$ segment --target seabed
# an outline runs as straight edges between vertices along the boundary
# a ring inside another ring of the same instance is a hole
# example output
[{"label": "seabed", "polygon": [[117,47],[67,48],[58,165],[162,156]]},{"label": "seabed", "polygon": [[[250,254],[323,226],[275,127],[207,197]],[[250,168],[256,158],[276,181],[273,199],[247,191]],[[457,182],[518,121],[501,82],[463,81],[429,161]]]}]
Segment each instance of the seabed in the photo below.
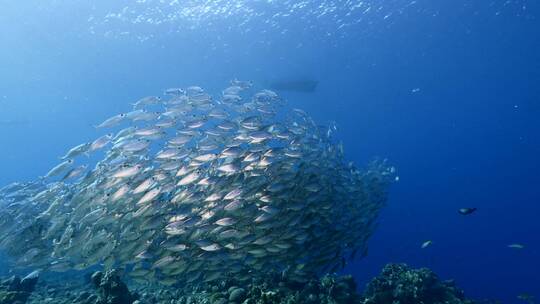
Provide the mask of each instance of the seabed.
[{"label": "seabed", "polygon": [[254,279],[248,283],[240,284],[233,279],[223,280],[206,286],[177,283],[172,286],[166,286],[154,284],[143,285],[135,283],[128,287],[120,271],[110,270],[105,272],[97,271],[92,274],[86,273],[77,278],[68,278],[62,279],[51,277],[51,281],[42,280],[35,272],[22,279],[15,276],[1,281],[0,288],[0,304],[48,303],[115,304],[276,304],[382,304],[390,303],[411,304],[423,303],[438,304],[466,304],[479,303],[465,298],[464,292],[457,287],[452,280],[444,281],[440,280],[437,275],[427,268],[413,269],[404,264],[387,264],[379,276],[371,280],[362,293],[358,292],[358,286],[352,276],[325,275],[319,278],[314,277],[301,281],[289,278],[283,273],[269,276],[264,279]]}]

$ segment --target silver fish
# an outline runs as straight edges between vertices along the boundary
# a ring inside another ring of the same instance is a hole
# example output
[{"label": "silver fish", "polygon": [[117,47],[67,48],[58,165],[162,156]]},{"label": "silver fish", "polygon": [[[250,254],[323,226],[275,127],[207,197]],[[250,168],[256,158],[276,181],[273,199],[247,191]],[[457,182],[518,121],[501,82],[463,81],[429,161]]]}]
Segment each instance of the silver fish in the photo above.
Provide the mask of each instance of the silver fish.
[{"label": "silver fish", "polygon": [[88,152],[91,146],[91,143],[85,143],[78,145],[69,150],[61,159],[66,160],[64,159],[69,159],[74,158],[84,153]]},{"label": "silver fish", "polygon": [[[133,109],[104,121],[99,127],[110,127],[130,123],[114,135],[105,135],[68,153],[70,158],[50,171],[48,177],[65,176],[66,182],[41,179],[0,188],[0,245],[20,266],[61,270],[84,269],[100,264],[106,268],[117,267],[132,269],[128,275],[139,282],[171,285],[182,282],[199,286],[233,277],[240,282],[288,269],[292,278],[305,281],[310,274],[323,273],[344,266],[345,258],[365,249],[380,210],[385,202],[388,185],[395,180],[395,170],[384,161],[373,162],[363,171],[345,159],[342,145],[334,140],[335,128],[320,126],[304,111],[291,109],[274,91],[249,92],[252,83],[236,80],[214,97],[197,86],[168,90],[165,99],[150,97],[139,100]],[[74,166],[72,157],[99,150],[104,152],[88,158],[78,158],[78,167]]]},{"label": "silver fish", "polygon": [[69,159],[65,161],[56,166],[49,171],[45,176],[45,178],[49,178],[60,174],[67,170],[70,166],[72,166],[74,162],[72,159]]},{"label": "silver fish", "polygon": [[119,114],[117,115],[107,119],[104,122],[94,127],[99,128],[104,128],[113,127],[118,125],[126,119],[126,114]]}]

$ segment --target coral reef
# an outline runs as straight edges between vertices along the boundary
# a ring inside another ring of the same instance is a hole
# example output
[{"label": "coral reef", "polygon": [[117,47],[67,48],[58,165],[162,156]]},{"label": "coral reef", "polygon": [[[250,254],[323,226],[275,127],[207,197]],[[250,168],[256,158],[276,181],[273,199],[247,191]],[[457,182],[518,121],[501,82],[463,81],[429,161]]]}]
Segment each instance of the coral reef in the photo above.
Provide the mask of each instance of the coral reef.
[{"label": "coral reef", "polygon": [[[120,276],[116,270],[111,270],[103,272],[98,271],[91,274],[86,273],[74,278],[62,277],[62,280],[55,282],[54,278],[46,284],[40,284],[36,290],[28,300],[27,304],[42,304],[46,303],[55,304],[66,304],[70,303],[85,304],[130,304],[137,303],[138,294],[130,291],[125,283],[121,281]],[[148,303],[158,303],[154,301]]]},{"label": "coral reef", "polygon": [[87,285],[85,286],[76,282],[71,281],[67,281],[62,284],[53,284],[47,283],[47,285],[41,284],[36,289],[28,300],[26,304],[70,304],[74,303],[81,304],[96,304],[99,298],[95,291]]},{"label": "coral reef", "polygon": [[[61,285],[41,284],[28,300],[27,304],[42,303],[66,304],[70,303],[89,304],[234,304],[434,304],[473,304],[474,302],[465,298],[463,292],[450,281],[441,281],[430,269],[412,269],[404,264],[388,264],[379,276],[373,279],[367,286],[363,296],[357,292],[357,286],[352,276],[326,275],[320,278],[312,277],[297,277],[290,273],[273,273],[263,278],[255,276],[246,283],[245,279],[238,280],[233,277],[215,282],[209,285],[200,285],[177,283],[174,288],[156,284],[136,285],[130,286],[131,292],[121,280],[120,272],[113,270],[93,273],[89,284],[88,279],[80,279],[68,287],[68,281]],[[4,304],[24,303],[26,302],[0,302]],[[6,283],[1,286],[8,286],[12,283]]]},{"label": "coral reef", "polygon": [[420,303],[439,304],[471,304],[475,302],[465,299],[463,291],[457,288],[452,281],[441,281],[436,274],[427,268],[413,269],[404,264],[388,264],[384,268],[379,276],[373,279],[367,286],[364,296],[363,304],[384,304],[388,303],[401,304],[416,304]]},{"label": "coral reef", "polygon": [[[304,281],[292,280],[285,276],[281,276],[276,274],[263,279],[253,279],[251,283],[242,285],[239,284],[233,280],[223,281],[212,286],[209,290],[194,292],[189,295],[184,294],[172,301],[166,302],[161,299],[155,302],[160,303],[185,304],[340,304],[361,303],[361,298],[356,289],[356,285],[352,276],[344,276],[340,277],[329,275],[323,277],[319,279],[313,278]],[[154,303],[155,298],[147,298],[143,295],[141,298],[141,303]]]},{"label": "coral reef", "polygon": [[39,278],[39,272],[34,271],[22,279],[18,276],[14,276],[0,283],[0,304],[21,304],[26,303],[31,294],[34,290],[36,285]]},{"label": "coral reef", "polygon": [[92,276],[91,280],[95,287],[98,289],[99,297],[95,304],[131,304],[137,300],[138,296],[135,294],[130,293],[125,283],[123,283],[115,270],[109,270],[104,273],[100,271],[95,272]]}]

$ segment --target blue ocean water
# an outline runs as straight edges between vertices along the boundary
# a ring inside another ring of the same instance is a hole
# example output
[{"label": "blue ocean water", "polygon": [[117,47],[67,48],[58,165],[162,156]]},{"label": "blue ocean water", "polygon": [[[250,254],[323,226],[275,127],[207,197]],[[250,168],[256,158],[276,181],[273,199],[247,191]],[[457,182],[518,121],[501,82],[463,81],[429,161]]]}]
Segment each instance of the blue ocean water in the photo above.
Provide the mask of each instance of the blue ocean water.
[{"label": "blue ocean water", "polygon": [[[526,0],[492,1],[323,1],[114,1],[48,1],[3,2],[0,20],[0,184],[32,179],[46,173],[69,147],[95,138],[94,125],[113,114],[123,112],[140,97],[161,93],[166,88],[198,84],[217,94],[232,78],[249,79],[263,87],[277,81],[306,79],[319,81],[313,93],[281,92],[293,106],[304,109],[320,123],[336,122],[338,138],[344,142],[346,157],[361,166],[376,156],[387,158],[398,170],[400,180],[391,187],[389,202],[381,215],[377,229],[370,242],[369,256],[345,268],[363,285],[388,262],[404,262],[416,267],[430,267],[443,278],[454,279],[469,297],[499,299],[506,303],[520,303],[516,296],[523,293],[540,296],[540,221],[540,174],[540,119],[540,3]],[[458,208],[477,207],[478,211],[469,216],[458,215]],[[514,242],[525,245],[521,250],[506,247]],[[426,239],[434,242],[429,248],[419,248]]]}]

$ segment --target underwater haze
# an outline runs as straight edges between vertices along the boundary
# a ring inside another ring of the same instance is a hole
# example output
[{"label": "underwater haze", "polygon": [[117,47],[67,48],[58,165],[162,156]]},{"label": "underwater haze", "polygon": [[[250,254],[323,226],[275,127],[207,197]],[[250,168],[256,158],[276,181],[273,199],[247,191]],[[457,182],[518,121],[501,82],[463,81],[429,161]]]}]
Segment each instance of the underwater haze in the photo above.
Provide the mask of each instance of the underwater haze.
[{"label": "underwater haze", "polygon": [[[526,303],[517,297],[524,294],[540,297],[540,157],[540,2],[532,0],[449,1],[405,0],[348,0],[280,1],[264,0],[166,1],[150,0],[128,1],[31,1],[2,1],[0,17],[0,188],[14,182],[35,180],[60,163],[60,157],[71,148],[107,133],[94,127],[113,115],[131,110],[132,104],[146,96],[163,96],[164,89],[200,86],[213,95],[218,95],[235,79],[251,81],[256,89],[272,89],[292,108],[302,109],[319,124],[336,126],[334,141],[343,143],[345,159],[362,168],[376,157],[386,160],[397,172],[389,188],[388,199],[377,220],[366,257],[349,262],[339,273],[354,275],[361,289],[388,263],[406,263],[415,267],[428,267],[445,279],[453,279],[472,299],[497,299],[505,303]],[[477,208],[472,214],[459,214],[462,208]],[[8,274],[8,264],[0,271],[1,277]]]}]

